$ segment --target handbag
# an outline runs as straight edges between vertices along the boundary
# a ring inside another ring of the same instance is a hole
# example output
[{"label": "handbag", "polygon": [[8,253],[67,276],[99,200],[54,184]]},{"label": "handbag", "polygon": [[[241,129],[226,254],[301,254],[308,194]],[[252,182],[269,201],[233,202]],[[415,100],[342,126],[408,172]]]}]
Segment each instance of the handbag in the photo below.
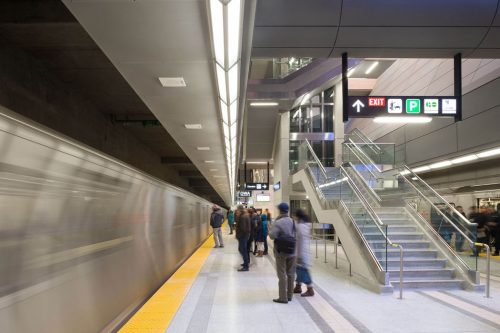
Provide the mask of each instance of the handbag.
[{"label": "handbag", "polygon": [[296,237],[295,222],[291,222],[293,223],[293,236],[282,236],[278,237],[275,239],[275,243],[276,249],[278,253],[289,254],[293,254],[295,253],[296,241]]}]

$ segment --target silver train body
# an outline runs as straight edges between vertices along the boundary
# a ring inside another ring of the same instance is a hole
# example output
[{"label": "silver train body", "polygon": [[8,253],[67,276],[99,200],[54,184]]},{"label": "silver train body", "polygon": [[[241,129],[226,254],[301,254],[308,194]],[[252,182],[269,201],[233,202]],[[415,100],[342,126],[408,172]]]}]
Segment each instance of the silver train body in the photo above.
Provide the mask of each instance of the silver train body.
[{"label": "silver train body", "polygon": [[211,203],[188,192],[162,182],[116,160],[30,122],[4,109],[0,110],[0,332],[103,332],[111,330],[160,286],[176,269],[210,234],[209,219]]}]

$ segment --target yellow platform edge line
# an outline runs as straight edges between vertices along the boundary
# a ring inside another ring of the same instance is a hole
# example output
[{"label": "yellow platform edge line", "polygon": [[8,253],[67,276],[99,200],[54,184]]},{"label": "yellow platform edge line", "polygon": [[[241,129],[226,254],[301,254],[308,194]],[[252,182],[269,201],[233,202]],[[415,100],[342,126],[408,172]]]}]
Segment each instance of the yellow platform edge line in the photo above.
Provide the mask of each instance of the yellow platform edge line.
[{"label": "yellow platform edge line", "polygon": [[168,328],[177,311],[178,311],[191,287],[195,281],[201,269],[212,250],[214,245],[213,237],[209,236],[208,238],[184,263],[131,318],[118,332],[123,333],[164,333]]}]

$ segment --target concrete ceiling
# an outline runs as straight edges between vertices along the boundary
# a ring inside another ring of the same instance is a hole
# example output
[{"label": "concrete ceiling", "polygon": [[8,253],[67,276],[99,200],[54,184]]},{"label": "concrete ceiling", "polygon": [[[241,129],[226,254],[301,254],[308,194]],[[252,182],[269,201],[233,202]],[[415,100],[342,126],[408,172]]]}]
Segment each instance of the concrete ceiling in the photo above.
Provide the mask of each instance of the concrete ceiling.
[{"label": "concrete ceiling", "polygon": [[[226,170],[222,135],[217,104],[217,93],[214,78],[206,0],[138,1],[105,1],[99,0],[75,1],[63,0],[65,4],[107,56],[196,167],[226,202],[231,202]],[[182,88],[165,88],[160,85],[157,77],[184,77],[188,87]],[[183,124],[199,123],[204,127],[200,130],[187,130]],[[211,151],[197,151],[200,146],[209,146]],[[208,159],[215,163],[205,163]],[[219,175],[225,178],[214,178]]]},{"label": "concrete ceiling", "polygon": [[313,1],[293,0],[267,0],[258,2],[255,20],[255,27],[253,43],[253,57],[260,57],[339,57],[344,52],[348,52],[351,57],[423,57],[427,58],[450,57],[459,52],[463,53],[464,57],[487,58],[495,58],[500,56],[500,15],[498,11],[499,0],[470,0],[460,1],[438,0],[405,1],[383,0],[317,0]]},{"label": "concrete ceiling", "polygon": [[[44,64],[47,69],[70,87],[90,101],[103,113],[111,117],[115,126],[126,126],[129,133],[137,138],[159,155],[158,163],[163,163],[172,167],[178,171],[180,177],[186,177],[190,186],[189,190],[220,204],[224,203],[208,182],[201,184],[199,179],[202,175],[170,134],[161,126],[145,126],[140,122],[129,122],[136,120],[157,120],[143,101],[92,38],[60,0],[14,0],[0,2],[0,39],[11,46],[22,49]],[[204,96],[214,94],[210,88]],[[152,86],[155,87],[155,78],[151,76]],[[129,69],[135,67],[130,62]],[[121,36],[123,42],[126,36]],[[165,110],[172,109],[166,106]],[[119,44],[119,40],[113,43]],[[122,59],[127,57],[121,55]]]}]

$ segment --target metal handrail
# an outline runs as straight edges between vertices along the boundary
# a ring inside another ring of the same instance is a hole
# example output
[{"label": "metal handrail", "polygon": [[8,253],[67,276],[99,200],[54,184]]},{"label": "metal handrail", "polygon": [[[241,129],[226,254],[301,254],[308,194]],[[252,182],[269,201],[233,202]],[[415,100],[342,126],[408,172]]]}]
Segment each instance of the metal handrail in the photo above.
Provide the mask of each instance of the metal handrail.
[{"label": "metal handrail", "polygon": [[404,165],[400,168],[404,168],[407,173],[403,174],[399,173],[407,182],[411,184],[412,183],[408,181],[405,176],[407,174],[411,174],[412,178],[416,178],[422,183],[426,185],[425,187],[433,193],[439,199],[454,213],[459,216],[460,219],[467,224],[472,226],[478,224],[474,223],[473,223],[468,220],[459,212],[452,206],[440,195],[430,186],[424,181],[407,166],[405,165]]},{"label": "metal handrail", "polygon": [[367,161],[373,165],[378,172],[378,173],[382,173],[382,172],[378,167],[376,163],[367,155],[366,154],[358,145],[349,138],[347,143],[345,142],[348,146],[350,144],[352,145],[362,154],[365,159],[365,163]]},{"label": "metal handrail", "polygon": [[[369,164],[373,164],[377,169],[378,170],[380,174],[380,171],[369,157],[365,155],[365,157],[369,160],[363,160],[354,149],[350,146],[352,144],[344,142],[345,146],[354,154],[365,167],[370,174],[377,180],[381,177],[377,177],[373,172],[368,166]],[[358,148],[358,150],[362,151]]]},{"label": "metal handrail", "polygon": [[317,156],[312,147],[310,144],[308,139],[305,139],[305,142],[315,161],[317,163],[326,179],[328,179],[328,177],[326,171],[326,170]]},{"label": "metal handrail", "polygon": [[[364,179],[362,175],[359,172],[353,165],[351,162],[346,163],[349,165],[350,165],[351,168],[357,175],[359,177],[364,181]],[[372,194],[378,201],[382,201],[382,200],[378,194],[374,191],[372,187],[368,186],[367,187]]]}]

